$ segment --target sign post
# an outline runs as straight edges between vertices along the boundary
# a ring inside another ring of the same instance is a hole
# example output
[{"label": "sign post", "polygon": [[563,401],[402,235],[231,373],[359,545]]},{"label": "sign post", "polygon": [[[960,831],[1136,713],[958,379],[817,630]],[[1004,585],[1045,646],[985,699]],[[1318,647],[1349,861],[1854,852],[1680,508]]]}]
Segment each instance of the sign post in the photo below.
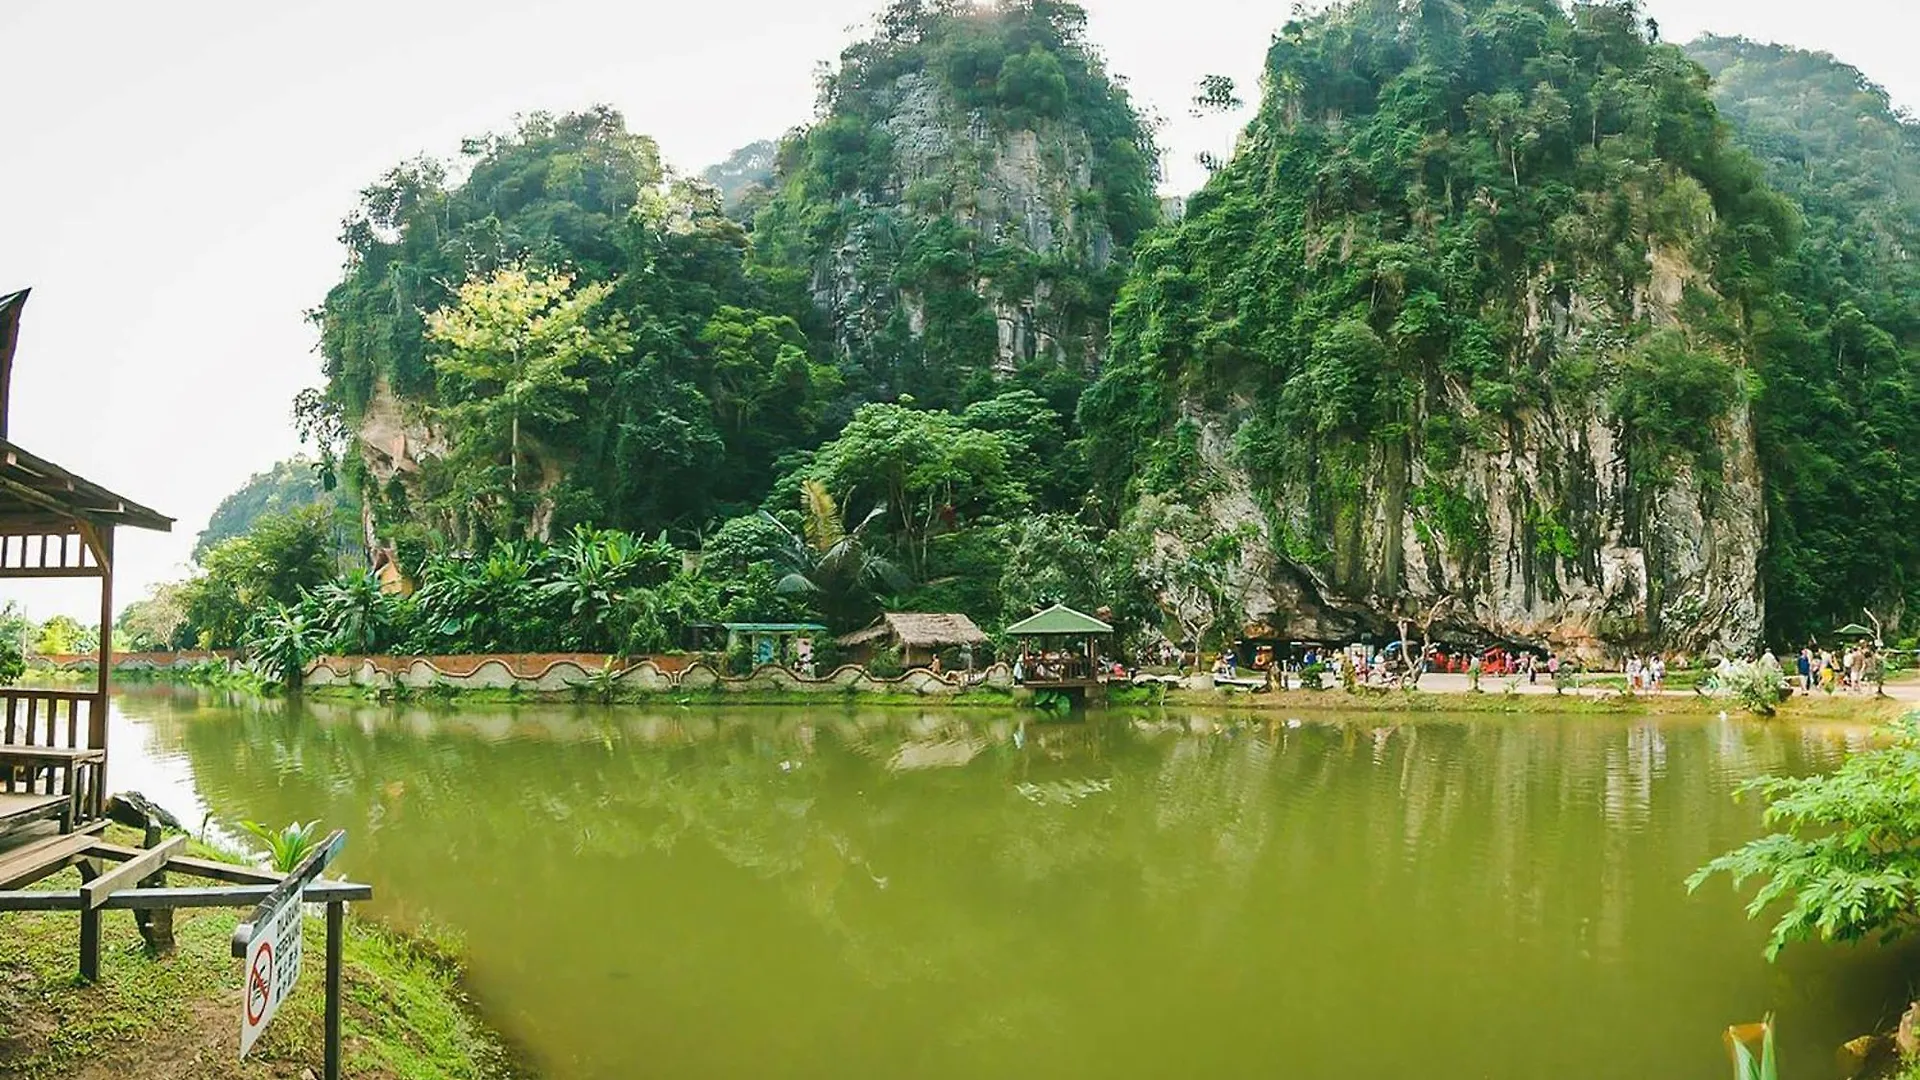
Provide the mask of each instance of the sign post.
[{"label": "sign post", "polygon": [[[243,1059],[297,984],[302,966],[302,897],[304,889],[325,869],[344,845],[345,833],[336,829],[262,900],[248,920],[236,927],[232,940],[233,954],[244,961],[240,1041],[240,1054]],[[339,1056],[339,988],[337,975],[341,937],[336,925],[343,905],[330,902],[328,915],[325,1056],[325,1080],[338,1080]]]}]

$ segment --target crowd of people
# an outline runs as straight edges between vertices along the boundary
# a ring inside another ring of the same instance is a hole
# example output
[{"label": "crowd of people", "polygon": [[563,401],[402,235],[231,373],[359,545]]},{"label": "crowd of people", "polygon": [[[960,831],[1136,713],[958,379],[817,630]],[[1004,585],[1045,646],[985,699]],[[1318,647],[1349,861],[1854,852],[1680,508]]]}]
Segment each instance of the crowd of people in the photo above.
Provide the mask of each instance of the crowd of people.
[{"label": "crowd of people", "polygon": [[1803,693],[1811,693],[1815,690],[1856,692],[1878,686],[1884,676],[1884,659],[1873,645],[1862,643],[1847,646],[1838,655],[1832,649],[1817,649],[1810,645],[1802,648],[1795,658],[1797,686]]}]

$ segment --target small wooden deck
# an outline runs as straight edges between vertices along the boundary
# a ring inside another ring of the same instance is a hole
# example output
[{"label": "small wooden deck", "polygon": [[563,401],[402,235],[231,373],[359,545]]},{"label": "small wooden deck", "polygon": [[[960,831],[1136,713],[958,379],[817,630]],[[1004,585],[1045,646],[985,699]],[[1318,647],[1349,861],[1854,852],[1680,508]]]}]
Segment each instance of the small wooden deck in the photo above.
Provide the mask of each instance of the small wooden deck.
[{"label": "small wooden deck", "polygon": [[24,794],[0,793],[0,834],[9,833],[35,822],[46,820],[59,820],[67,813],[72,801],[66,794]]}]

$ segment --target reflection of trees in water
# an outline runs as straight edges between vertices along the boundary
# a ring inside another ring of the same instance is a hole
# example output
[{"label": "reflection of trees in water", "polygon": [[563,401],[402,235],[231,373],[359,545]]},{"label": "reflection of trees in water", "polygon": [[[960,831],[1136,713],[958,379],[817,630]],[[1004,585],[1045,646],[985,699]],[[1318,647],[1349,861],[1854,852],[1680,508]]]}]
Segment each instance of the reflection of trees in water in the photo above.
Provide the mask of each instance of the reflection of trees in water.
[{"label": "reflection of trees in water", "polygon": [[[645,981],[726,951],[717,923],[796,968],[821,949],[833,968],[821,1001],[781,1001],[794,1026],[843,1024],[842,1013],[914,1017],[918,1041],[966,1049],[970,1065],[1044,1069],[1048,1053],[1091,1055],[1074,988],[1137,984],[1142,976],[1227,979],[1283,950],[1296,978],[1339,985],[1356,963],[1352,942],[1391,938],[1404,968],[1440,980],[1473,955],[1458,938],[1480,938],[1499,955],[1559,963],[1570,947],[1613,965],[1649,932],[1636,903],[1669,917],[1684,873],[1744,827],[1750,814],[1727,800],[1737,777],[1831,759],[1837,738],[1753,725],[1633,724],[1586,718],[1460,722],[1400,717],[1317,723],[1117,716],[1084,724],[1025,724],[1010,714],[832,710],[521,707],[402,708],[141,695],[122,706],[192,757],[205,800],[223,820],[317,818],[350,829],[349,870],[374,879],[383,911],[404,921],[431,914],[468,932],[480,971],[516,985],[513,1009],[531,1029],[586,1038],[584,1026],[666,991]],[[578,1007],[579,971],[551,971],[564,930],[609,918],[625,932],[569,962],[605,966],[605,998]],[[1526,978],[1487,992],[1525,1007]]]}]

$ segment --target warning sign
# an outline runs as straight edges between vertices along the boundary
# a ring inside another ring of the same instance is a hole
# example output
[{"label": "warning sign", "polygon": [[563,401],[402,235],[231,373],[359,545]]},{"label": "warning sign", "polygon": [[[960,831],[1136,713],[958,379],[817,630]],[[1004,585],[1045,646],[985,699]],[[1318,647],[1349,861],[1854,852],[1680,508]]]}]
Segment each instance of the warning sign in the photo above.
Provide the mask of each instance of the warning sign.
[{"label": "warning sign", "polygon": [[285,999],[291,994],[300,974],[302,951],[301,893],[295,889],[280,905],[254,924],[253,933],[247,944],[242,1006],[241,1055],[245,1056]]}]

